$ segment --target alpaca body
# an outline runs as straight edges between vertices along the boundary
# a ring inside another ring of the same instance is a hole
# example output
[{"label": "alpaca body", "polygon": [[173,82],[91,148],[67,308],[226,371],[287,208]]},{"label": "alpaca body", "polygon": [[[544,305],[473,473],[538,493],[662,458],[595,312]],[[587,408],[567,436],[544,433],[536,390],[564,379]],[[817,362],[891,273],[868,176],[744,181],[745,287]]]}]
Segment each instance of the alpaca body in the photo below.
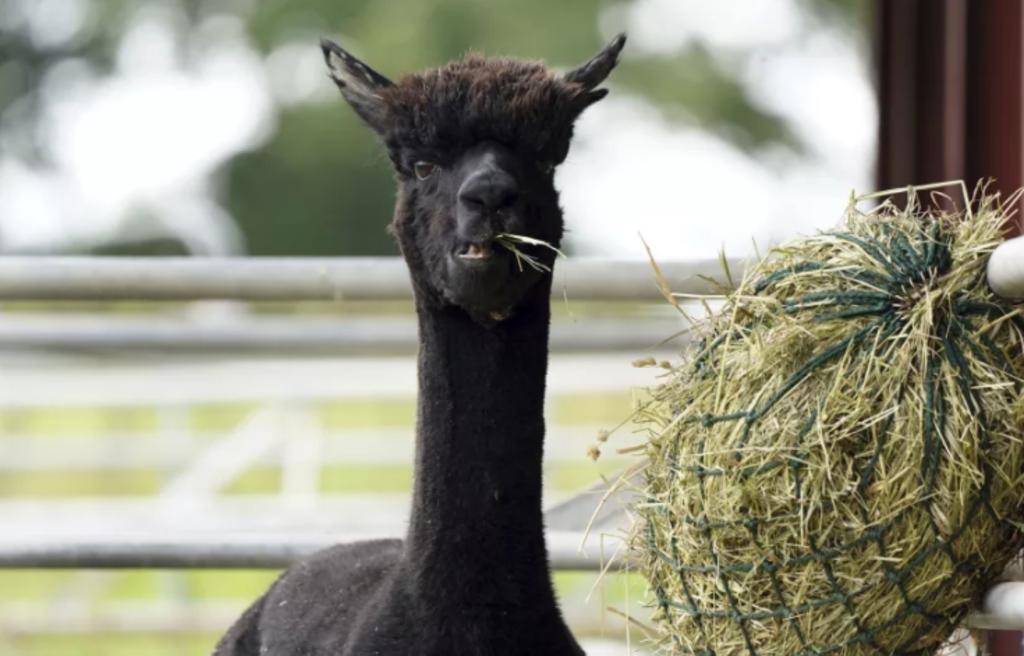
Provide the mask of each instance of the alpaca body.
[{"label": "alpaca body", "polygon": [[[337,545],[310,556],[289,567],[264,595],[250,607],[220,641],[215,652],[216,656],[254,656],[268,654],[315,656],[339,656],[358,653],[371,654],[375,652],[346,650],[346,642],[358,629],[362,615],[375,615],[379,605],[377,598],[385,590],[401,554],[402,541],[386,540]],[[402,653],[396,650],[381,653]]]},{"label": "alpaca body", "polygon": [[540,654],[575,656],[583,653],[563,622],[552,593],[543,536],[540,487],[543,434],[543,406],[548,320],[547,285],[539,285],[530,304],[500,326],[482,327],[457,308],[420,309],[421,335],[416,485],[408,538],[334,546],[292,565],[223,640],[217,655],[344,656],[356,655],[493,656]]},{"label": "alpaca body", "polygon": [[417,600],[417,591],[404,583],[408,574],[402,571],[402,541],[392,540],[341,545],[322,551],[291,567],[241,619],[224,638],[216,653],[220,656],[280,655],[287,656],[525,656],[529,655],[580,656],[584,654],[560,619],[553,622],[550,608],[486,607],[447,608],[442,615],[425,600]]},{"label": "alpaca body", "polygon": [[331,42],[322,43],[331,75],[354,110],[384,141],[400,187],[391,228],[410,270],[419,325],[418,384],[415,478],[411,515],[405,539],[335,546],[292,565],[217,644],[216,656],[579,656],[583,654],[561,617],[552,587],[545,544],[541,501],[545,390],[553,252],[529,251],[530,268],[503,246],[510,234],[525,236],[525,243],[559,245],[564,228],[552,171],[567,155],[574,122],[584,109],[607,94],[596,87],[613,68],[625,38],[619,37],[586,64],[560,77],[539,63],[471,56],[393,83]]}]

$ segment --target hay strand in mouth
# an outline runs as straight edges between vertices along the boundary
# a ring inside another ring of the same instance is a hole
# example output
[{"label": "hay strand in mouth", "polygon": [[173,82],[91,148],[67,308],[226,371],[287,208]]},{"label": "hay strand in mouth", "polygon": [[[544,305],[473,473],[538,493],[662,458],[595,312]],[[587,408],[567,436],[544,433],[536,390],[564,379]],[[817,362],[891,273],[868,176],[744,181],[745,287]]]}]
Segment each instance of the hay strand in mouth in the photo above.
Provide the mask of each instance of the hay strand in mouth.
[{"label": "hay strand in mouth", "polygon": [[1010,209],[1007,201],[979,187],[962,212],[921,205],[910,192],[905,208],[887,200],[869,210],[858,209],[859,201],[889,197],[893,190],[852,199],[841,228],[779,246],[744,274],[717,315],[699,328],[695,347],[652,395],[640,418],[648,432],[647,465],[631,546],[648,580],[661,653],[676,655],[805,656],[934,653],[1005,565],[1024,545],[1018,523],[1024,513],[1024,319],[1019,308],[997,298],[987,286],[985,271],[989,256],[1001,240]]},{"label": "hay strand in mouth", "polygon": [[508,250],[514,255],[520,272],[524,271],[523,265],[524,261],[530,268],[540,272],[551,273],[552,268],[536,257],[523,252],[518,245],[527,245],[545,248],[553,252],[558,256],[565,258],[565,254],[555,246],[543,240],[523,235],[511,233],[500,233],[495,239],[498,244]]}]

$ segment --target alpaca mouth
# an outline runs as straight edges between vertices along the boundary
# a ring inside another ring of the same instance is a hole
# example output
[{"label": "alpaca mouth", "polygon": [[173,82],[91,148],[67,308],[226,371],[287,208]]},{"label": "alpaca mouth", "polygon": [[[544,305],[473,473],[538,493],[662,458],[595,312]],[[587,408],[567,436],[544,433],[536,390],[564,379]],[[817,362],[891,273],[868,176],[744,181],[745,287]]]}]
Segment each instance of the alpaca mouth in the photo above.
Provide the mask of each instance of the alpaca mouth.
[{"label": "alpaca mouth", "polygon": [[458,254],[459,258],[465,260],[486,260],[492,258],[494,253],[491,243],[470,243]]}]

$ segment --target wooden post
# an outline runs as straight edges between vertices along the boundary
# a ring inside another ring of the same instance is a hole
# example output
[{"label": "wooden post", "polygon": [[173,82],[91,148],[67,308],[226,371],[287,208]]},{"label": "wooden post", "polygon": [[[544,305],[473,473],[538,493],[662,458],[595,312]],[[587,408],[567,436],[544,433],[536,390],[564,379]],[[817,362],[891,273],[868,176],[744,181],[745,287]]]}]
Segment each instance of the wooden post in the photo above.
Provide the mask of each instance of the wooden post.
[{"label": "wooden post", "polygon": [[[1022,0],[878,0],[875,4],[876,26],[875,52],[880,111],[877,180],[879,189],[963,178],[971,188],[977,181],[993,177],[1004,197],[1024,185],[1024,6]],[[1024,656],[1022,632],[991,632],[988,646],[993,656]],[[1022,204],[1018,203],[1016,219],[1009,233],[1018,235],[1024,227]]]},{"label": "wooden post", "polygon": [[880,107],[878,176],[880,189],[961,178],[965,176],[965,75],[967,39],[967,0],[906,0],[887,2],[876,3],[876,53]]},{"label": "wooden post", "polygon": [[[986,0],[972,3],[968,16],[968,54],[967,117],[968,133],[966,154],[967,172],[971,179],[993,176],[998,180],[999,188],[1007,194],[1024,185],[1024,37],[1024,8],[1019,0]],[[1019,232],[1022,226],[1021,205],[1018,202],[1015,231]]]},{"label": "wooden post", "polygon": [[[994,178],[998,189],[1007,195],[1024,185],[1024,5],[1020,0],[900,0],[896,2],[876,1],[876,64],[880,112],[877,178],[879,189],[963,178],[971,188],[979,180]],[[1019,204],[1016,231],[1022,228]]]}]

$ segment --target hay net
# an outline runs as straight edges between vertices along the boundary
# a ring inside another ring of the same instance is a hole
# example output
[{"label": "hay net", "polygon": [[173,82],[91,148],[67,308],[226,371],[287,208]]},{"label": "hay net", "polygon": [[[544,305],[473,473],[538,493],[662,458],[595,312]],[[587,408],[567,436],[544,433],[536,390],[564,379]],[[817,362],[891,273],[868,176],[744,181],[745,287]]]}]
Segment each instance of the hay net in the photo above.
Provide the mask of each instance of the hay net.
[{"label": "hay net", "polygon": [[650,432],[645,486],[631,545],[651,588],[660,653],[698,655],[933,654],[1022,545],[1019,523],[1024,497],[1024,400],[1024,322],[1019,309],[995,298],[985,282],[987,258],[1001,240],[1010,205],[979,188],[966,214],[937,208],[951,203],[916,204],[912,193],[904,209],[888,201],[866,212],[852,200],[840,229],[788,243],[751,269],[704,329],[694,351],[653,393],[640,418]]}]

